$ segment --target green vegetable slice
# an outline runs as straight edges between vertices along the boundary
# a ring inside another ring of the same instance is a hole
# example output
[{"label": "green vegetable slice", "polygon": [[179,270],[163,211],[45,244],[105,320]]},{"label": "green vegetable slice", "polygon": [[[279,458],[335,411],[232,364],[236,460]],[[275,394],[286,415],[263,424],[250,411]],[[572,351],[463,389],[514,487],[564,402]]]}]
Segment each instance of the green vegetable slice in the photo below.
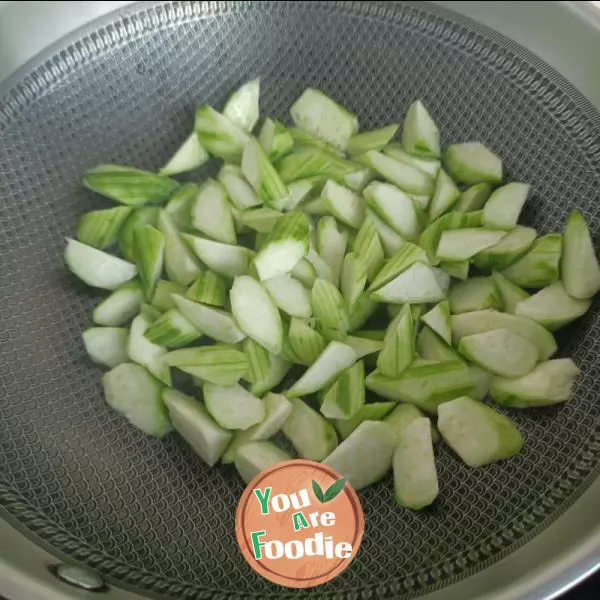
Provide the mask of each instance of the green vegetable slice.
[{"label": "green vegetable slice", "polygon": [[406,114],[403,126],[402,137],[402,144],[406,152],[418,156],[432,157],[436,158],[440,156],[440,139],[439,131],[433,119],[421,101],[416,99],[409,107]]},{"label": "green vegetable slice", "polygon": [[393,464],[395,495],[397,503],[402,506],[415,510],[419,510],[433,503],[439,492],[439,488],[434,455],[430,421],[426,418],[417,418],[401,430],[397,435],[397,443],[393,455]]},{"label": "green vegetable slice", "polygon": [[358,260],[359,276],[366,275],[368,280],[372,280],[383,264],[384,260],[384,255],[382,246],[375,226],[372,220],[364,220],[355,238],[352,249]]},{"label": "green vegetable slice", "polygon": [[470,361],[491,372],[504,377],[515,378],[523,376],[532,371],[538,360],[539,356],[536,346],[526,338],[508,329],[495,329],[490,331],[463,337],[458,346],[458,351]]},{"label": "green vegetable slice", "polygon": [[525,254],[529,250],[536,239],[537,233],[535,229],[525,227],[517,226],[506,234],[498,243],[479,252],[473,258],[473,263],[481,269],[506,269]]},{"label": "green vegetable slice", "polygon": [[436,251],[437,258],[442,261],[460,261],[469,259],[483,250],[498,243],[505,235],[503,232],[481,228],[463,228],[443,231]]},{"label": "green vegetable slice", "polygon": [[301,457],[306,459],[320,461],[327,457],[336,447],[338,443],[336,431],[332,425],[319,413],[309,406],[301,398],[290,398],[293,411],[281,429]]},{"label": "green vegetable slice", "polygon": [[311,296],[310,291],[298,280],[293,277],[290,273],[282,273],[282,274],[267,280],[263,282],[264,286],[275,303],[280,310],[293,317],[304,318],[306,319],[312,317]]},{"label": "green vegetable slice", "polygon": [[531,185],[517,182],[512,182],[497,189],[493,192],[483,208],[483,223],[485,227],[507,230],[509,230],[516,226],[520,213],[530,191]]},{"label": "green vegetable slice", "polygon": [[463,396],[440,406],[438,410],[438,428],[443,438],[467,465],[471,467],[477,467],[514,456],[519,452],[524,442],[523,437],[513,423],[505,416],[486,405],[471,398]]},{"label": "green vegetable slice", "polygon": [[449,174],[455,181],[471,185],[485,182],[494,183],[501,183],[503,175],[503,168],[501,159],[482,144],[478,142],[467,142],[450,146],[445,153],[444,161]]},{"label": "green vegetable slice", "polygon": [[364,166],[352,161],[346,160],[328,149],[310,146],[295,151],[279,160],[277,164],[277,170],[283,182],[287,184],[292,182],[309,178],[313,178],[324,181],[331,179],[356,191],[360,190],[368,182],[369,174]]},{"label": "green vegetable slice", "polygon": [[265,287],[259,282],[249,276],[240,276],[235,278],[230,293],[231,310],[236,323],[243,332],[274,354],[280,354],[283,343],[283,326],[280,314],[276,304]]},{"label": "green vegetable slice", "polygon": [[244,147],[250,139],[247,133],[237,126],[228,118],[211,107],[206,105],[197,107],[195,118],[195,131],[202,146],[212,155],[221,158],[227,162],[235,164],[240,164]]},{"label": "green vegetable slice", "polygon": [[562,256],[560,266],[563,283],[568,294],[574,298],[583,300],[593,297],[600,289],[600,267],[597,260],[593,244],[587,224],[582,214],[578,211],[572,211],[568,217],[563,236]]},{"label": "green vegetable slice", "polygon": [[157,283],[156,290],[151,305],[154,309],[160,312],[163,312],[172,308],[176,308],[175,302],[173,299],[173,294],[184,295],[186,291],[185,286],[166,280],[160,279]]},{"label": "green vegetable slice", "polygon": [[573,387],[576,377],[581,373],[579,369],[571,359],[555,359],[539,363],[530,373],[518,379],[509,379],[501,377],[492,377],[490,384],[490,394],[497,403],[512,408],[531,408],[549,406],[568,401],[571,397]]},{"label": "green vegetable slice", "polygon": [[562,250],[562,236],[558,234],[547,234],[537,239],[525,255],[501,272],[510,281],[522,287],[529,288],[540,288],[550,285],[559,278],[559,266]]},{"label": "green vegetable slice", "polygon": [[249,483],[261,472],[271,466],[291,459],[291,456],[271,442],[262,440],[258,441],[248,442],[236,450],[234,462],[237,470],[240,476],[245,483]]},{"label": "green vegetable slice", "polygon": [[450,361],[412,365],[407,369],[396,379],[386,377],[377,371],[372,372],[366,379],[366,387],[382,397],[391,400],[412,403],[425,412],[434,414],[441,404],[466,393],[471,393],[474,383],[468,368],[463,361]]},{"label": "green vegetable slice", "polygon": [[198,339],[202,335],[177,309],[169,309],[155,320],[144,334],[151,342],[169,348],[179,348],[187,345]]},{"label": "green vegetable slice", "polygon": [[354,155],[359,155],[371,150],[382,150],[391,140],[395,135],[399,128],[399,124],[394,124],[388,126],[354,135],[348,142],[346,149],[349,154]]},{"label": "green vegetable slice", "polygon": [[450,317],[450,304],[447,300],[439,303],[421,317],[421,321],[427,325],[444,340],[447,344],[451,344],[452,340],[452,335]]},{"label": "green vegetable slice", "polygon": [[126,349],[129,358],[144,367],[159,380],[167,386],[171,386],[171,376],[169,367],[165,361],[166,349],[152,342],[144,335],[151,325],[151,321],[142,312],[132,321]]},{"label": "green vegetable slice", "polygon": [[317,231],[316,248],[318,253],[329,267],[331,271],[332,280],[335,285],[338,285],[342,268],[342,265],[346,252],[348,240],[348,234],[346,230],[338,226],[334,217],[325,216],[320,219],[317,225]]},{"label": "green vegetable slice", "polygon": [[331,341],[316,360],[300,378],[292,386],[286,393],[287,397],[297,397],[307,395],[318,391],[326,387],[335,380],[338,375],[344,370],[350,367],[356,360],[356,354],[349,346],[336,341]]},{"label": "green vegetable slice", "polygon": [[464,213],[472,211],[477,211],[483,208],[491,194],[493,188],[490,183],[483,182],[471,186],[462,192],[459,201],[454,207],[455,211]]},{"label": "green vegetable slice", "polygon": [[186,297],[196,302],[221,307],[225,306],[227,291],[227,285],[225,279],[216,273],[206,270],[198,275],[198,276],[185,294]]},{"label": "green vegetable slice", "polygon": [[246,335],[237,325],[232,315],[226,311],[195,302],[189,299],[179,295],[173,295],[173,299],[177,307],[184,317],[200,331],[204,332],[208,336],[217,341],[227,344],[236,344],[244,339]]},{"label": "green vegetable slice", "polygon": [[126,349],[129,332],[126,328],[112,327],[92,327],[84,331],[82,336],[87,353],[94,362],[101,365],[113,368],[129,360]]},{"label": "green vegetable slice", "polygon": [[231,94],[223,110],[223,115],[233,123],[244,131],[250,133],[256,124],[259,118],[260,79],[257,78],[245,83]]},{"label": "green vegetable slice", "polygon": [[194,398],[171,389],[164,389],[162,398],[167,408],[173,425],[175,429],[203,461],[210,466],[214,466],[227,447],[233,436],[231,432],[220,427],[207,411],[203,404]]},{"label": "green vegetable slice", "polygon": [[277,210],[281,210],[284,206],[287,200],[289,194],[289,190],[277,171],[273,166],[257,140],[253,139],[246,144],[243,151],[241,167],[243,175],[256,192],[259,198],[267,205]]},{"label": "green vegetable slice", "polygon": [[550,331],[555,331],[582,316],[588,311],[592,303],[591,299],[580,300],[569,296],[562,282],[558,281],[541,290],[532,296],[517,303],[515,309],[515,315],[529,318],[539,323]]},{"label": "green vegetable slice", "polygon": [[218,182],[209,178],[201,187],[192,205],[191,212],[191,221],[193,228],[210,238],[225,244],[237,244],[237,239],[233,217],[224,187]]},{"label": "green vegetable slice", "polygon": [[134,280],[125,283],[114,291],[113,290],[112,294],[95,307],[93,314],[93,319],[95,323],[108,327],[118,327],[131,319],[138,313],[144,298],[142,289],[138,281]]},{"label": "green vegetable slice", "polygon": [[377,360],[377,369],[382,375],[392,378],[397,378],[409,367],[413,360],[415,353],[415,329],[409,305],[405,304],[396,318],[390,323],[385,336],[382,349],[379,354]]},{"label": "green vegetable slice", "polygon": [[441,163],[439,159],[429,158],[418,156],[410,154],[404,150],[401,144],[395,142],[391,142],[381,150],[384,154],[400,162],[402,162],[415,167],[434,178],[436,178],[441,167]]},{"label": "green vegetable slice", "polygon": [[378,304],[375,301],[371,300],[367,294],[363,294],[349,310],[348,314],[349,322],[349,333],[357,330],[364,326],[367,321],[375,314],[378,308]]},{"label": "green vegetable slice", "polygon": [[388,302],[400,304],[415,304],[439,302],[445,299],[449,283],[449,278],[446,273],[422,263],[416,262],[406,270],[370,295],[372,299],[381,302]]},{"label": "green vegetable slice", "polygon": [[287,128],[278,121],[266,118],[261,129],[258,140],[262,148],[270,161],[275,161],[292,151],[294,144],[294,140]]},{"label": "green vegetable slice", "polygon": [[341,442],[323,462],[340,473],[356,491],[375,483],[383,478],[392,467],[392,457],[396,444],[396,440],[390,428],[384,421],[363,421],[346,439]]},{"label": "green vegetable slice", "polygon": [[286,214],[278,220],[256,256],[254,262],[259,276],[261,280],[269,279],[283,273],[290,272],[302,258],[308,254],[310,237],[309,224],[305,215],[298,211],[293,211]]},{"label": "green vegetable slice", "polygon": [[123,415],[129,422],[146,434],[161,438],[168,434],[172,429],[172,425],[162,399],[163,385],[141,366],[133,363],[123,363],[106,373],[102,378],[102,383],[107,404],[112,408]]},{"label": "green vegetable slice", "polygon": [[364,189],[363,194],[369,207],[390,227],[404,239],[413,240],[418,236],[420,226],[416,209],[410,197],[399,189],[389,184],[373,181]]},{"label": "green vegetable slice", "polygon": [[441,216],[426,227],[419,237],[418,243],[427,253],[428,258],[432,265],[437,265],[439,261],[436,256],[436,253],[442,233],[447,230],[463,228],[477,227],[481,224],[478,221],[477,216],[472,213],[465,214],[456,212],[451,212]]},{"label": "green vegetable slice", "polygon": [[[356,336],[348,336],[344,339],[344,343],[353,349],[358,359],[368,355],[375,354],[381,351],[383,347],[383,340],[371,339],[362,335],[370,332],[356,332]],[[385,332],[377,332],[382,334]]]},{"label": "green vegetable slice", "polygon": [[165,165],[159,170],[159,175],[165,176],[169,176],[195,170],[208,161],[209,156],[205,149],[203,148],[195,131],[187,137]]},{"label": "green vegetable slice", "polygon": [[288,195],[282,206],[282,210],[288,212],[293,210],[300,206],[301,204],[304,209],[304,203],[307,199],[314,188],[320,184],[320,181],[316,180],[313,178],[308,178],[295,181],[288,184]]},{"label": "green vegetable slice", "polygon": [[369,290],[374,291],[384,286],[410,267],[417,262],[425,264],[429,264],[426,254],[421,248],[409,242],[403,242],[397,252],[385,262],[371,283]]},{"label": "green vegetable slice", "polygon": [[305,258],[301,258],[296,264],[291,271],[291,275],[300,281],[305,286],[310,289],[317,277],[317,274],[315,269],[311,262]]},{"label": "green vegetable slice", "polygon": [[141,206],[147,203],[164,203],[177,188],[179,184],[172,179],[146,171],[126,166],[107,164],[101,164],[87,171],[83,178],[83,185],[89,189],[124,205],[135,207]]},{"label": "green vegetable slice", "polygon": [[470,264],[469,259],[461,261],[441,261],[438,266],[447,273],[451,277],[458,280],[463,281],[467,279],[469,274]]},{"label": "green vegetable slice", "polygon": [[263,380],[267,377],[270,370],[271,354],[261,345],[252,339],[248,337],[243,343],[244,353],[246,354],[248,361],[248,370],[247,379],[252,382],[256,381]]},{"label": "green vegetable slice", "polygon": [[198,258],[210,269],[217,273],[226,277],[233,277],[246,274],[248,270],[251,255],[249,250],[244,247],[226,244],[188,234],[182,234],[183,238],[189,245]]},{"label": "green vegetable slice", "polygon": [[[134,233],[137,228],[144,225],[156,226],[158,221],[159,211],[159,207],[151,206],[144,206],[134,210],[122,226],[118,235],[118,244],[121,253],[126,260],[132,262],[136,262],[136,249]],[[189,211],[188,213],[188,222],[189,220]]]},{"label": "green vegetable slice", "polygon": [[342,439],[346,439],[360,424],[366,421],[380,421],[384,419],[397,404],[394,402],[375,402],[364,404],[352,418],[344,420],[332,420],[334,425]]},{"label": "green vegetable slice", "polygon": [[359,360],[350,367],[341,373],[337,380],[334,382],[324,394],[320,409],[321,413],[326,417],[330,419],[348,419],[352,417],[359,411],[365,400],[365,389],[364,385],[365,373],[364,363]]},{"label": "green vegetable slice", "polygon": [[158,219],[158,228],[164,236],[164,267],[168,277],[173,281],[182,285],[188,285],[200,274],[201,270],[199,265],[194,255],[181,237],[179,232],[170,216],[165,210],[161,210]]},{"label": "green vegetable slice", "polygon": [[418,168],[403,162],[398,161],[380,152],[372,150],[357,158],[359,161],[374,171],[390,183],[395,185],[408,194],[427,195],[433,194],[434,186],[434,179]]},{"label": "green vegetable slice", "polygon": [[222,462],[226,464],[233,462],[236,455],[237,450],[247,443],[262,440],[267,440],[271,438],[280,431],[291,415],[293,410],[292,404],[286,397],[279,394],[268,393],[263,400],[266,414],[264,419],[260,422],[243,431],[238,431],[222,456]]},{"label": "green vegetable slice", "polygon": [[451,314],[457,314],[487,309],[494,309],[503,310],[502,298],[497,288],[495,281],[492,277],[475,277],[458,283],[452,286],[448,296]]},{"label": "green vegetable slice", "polygon": [[358,300],[365,288],[367,279],[366,274],[354,252],[350,252],[345,255],[342,266],[341,276],[340,289],[345,300],[349,306],[353,306]]},{"label": "green vegetable slice", "polygon": [[271,232],[277,222],[283,215],[283,213],[274,209],[265,207],[244,211],[241,215],[241,220],[245,226],[258,232],[267,234]]},{"label": "green vegetable slice", "polygon": [[421,329],[417,337],[416,346],[417,355],[424,359],[439,362],[457,360],[461,360],[460,355],[440,338],[433,330],[426,326]]},{"label": "green vegetable slice", "polygon": [[353,191],[331,179],[328,179],[323,187],[320,198],[322,202],[324,211],[332,215],[347,225],[355,229],[359,229],[364,220],[365,210],[364,201]]},{"label": "green vegetable slice", "polygon": [[234,165],[224,164],[219,173],[218,178],[233,206],[241,211],[261,205],[262,201],[258,197],[255,191],[245,179],[240,168]]},{"label": "green vegetable slice", "polygon": [[256,396],[261,397],[268,392],[272,390],[281,383],[289,371],[292,365],[283,359],[283,357],[271,354],[270,356],[269,371],[264,377],[251,382],[250,392]]},{"label": "green vegetable slice", "polygon": [[288,339],[291,349],[303,364],[313,364],[319,357],[325,348],[326,342],[323,336],[309,325],[306,321],[296,318],[291,318],[288,334]]},{"label": "green vegetable slice", "polygon": [[492,375],[487,371],[477,366],[472,364],[468,366],[475,385],[474,389],[472,393],[472,397],[478,400],[482,400],[489,394],[490,383]]},{"label": "green vegetable slice", "polygon": [[67,238],[67,244],[65,252],[65,261],[70,271],[87,284],[94,287],[110,290],[115,290],[136,276],[137,272],[136,266],[130,263],[73,239]]},{"label": "green vegetable slice", "polygon": [[358,132],[358,119],[353,114],[320,91],[312,88],[307,88],[295,102],[290,109],[290,114],[295,125],[310,134],[326,142],[339,150],[345,150],[351,137]]},{"label": "green vegetable slice", "polygon": [[[405,428],[418,419],[427,418],[423,412],[415,406],[411,404],[398,404],[383,420],[390,426],[398,442],[398,436],[401,435]],[[439,433],[433,424],[428,419],[430,426],[430,432],[432,443],[437,443],[440,439]]]},{"label": "green vegetable slice", "polygon": [[539,324],[527,318],[499,312],[494,310],[483,310],[451,316],[451,323],[454,342],[458,343],[463,337],[498,329],[508,329],[519,335],[523,336],[535,345],[538,351],[540,360],[546,360],[557,351],[557,344],[552,334]]},{"label": "green vegetable slice", "polygon": [[151,302],[156,290],[157,284],[163,269],[165,246],[165,238],[161,231],[149,225],[145,225],[136,229],[134,233],[134,238],[136,249],[136,262],[143,291],[147,301]]},{"label": "green vegetable slice", "polygon": [[225,429],[232,430],[245,430],[263,420],[265,416],[265,408],[262,400],[254,396],[238,384],[226,387],[204,382],[202,388],[205,405],[208,412],[219,425]]},{"label": "green vegetable slice", "polygon": [[[164,210],[169,216],[177,229],[182,231],[190,228],[191,210],[192,203],[199,191],[199,186],[194,183],[184,183],[172,194],[167,204],[165,205]],[[144,209],[138,209],[137,213],[144,210],[158,209],[154,207],[147,207]],[[156,221],[147,224],[156,225]]]},{"label": "green vegetable slice", "polygon": [[501,300],[501,303],[505,311],[512,314],[516,314],[516,307],[518,303],[529,298],[530,296],[527,292],[507,279],[500,272],[493,272],[492,277]]},{"label": "green vegetable slice", "polygon": [[403,238],[393,229],[388,225],[373,211],[371,209],[367,209],[366,214],[366,218],[372,221],[375,228],[378,234],[382,248],[384,252],[384,256],[388,258],[394,255],[401,248],[404,243]]},{"label": "green vegetable slice", "polygon": [[460,197],[460,190],[443,169],[440,169],[436,179],[435,188],[431,199],[429,203],[429,215],[431,219],[436,219],[449,210],[457,203]]},{"label": "green vegetable slice", "polygon": [[249,368],[249,362],[245,353],[230,346],[221,344],[180,349],[170,352],[164,356],[164,362],[200,379],[217,385],[228,386],[236,384],[240,378],[245,377]]},{"label": "green vegetable slice", "polygon": [[119,232],[123,225],[130,215],[133,209],[130,207],[123,206],[114,208],[87,212],[79,219],[77,231],[77,238],[83,243],[100,249],[104,249],[116,242]]},{"label": "green vegetable slice", "polygon": [[[315,269],[317,275],[317,279],[322,279],[331,283],[335,280],[331,269],[329,266],[316,251],[313,246],[308,251],[307,257],[308,261],[312,264]],[[314,286],[314,281],[312,285]]]},{"label": "green vegetable slice", "polygon": [[320,332],[328,339],[336,339],[343,340],[347,335],[349,324],[345,301],[339,291],[332,283],[319,278],[315,282],[312,288],[311,297],[311,302],[313,313],[317,321]]}]

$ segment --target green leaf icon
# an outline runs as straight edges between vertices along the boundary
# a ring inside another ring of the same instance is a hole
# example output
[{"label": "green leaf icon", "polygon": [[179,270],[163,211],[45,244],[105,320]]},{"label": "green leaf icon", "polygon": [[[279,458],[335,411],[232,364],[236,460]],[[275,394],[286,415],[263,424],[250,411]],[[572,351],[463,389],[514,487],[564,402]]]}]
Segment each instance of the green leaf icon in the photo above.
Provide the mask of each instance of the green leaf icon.
[{"label": "green leaf icon", "polygon": [[316,497],[321,503],[325,502],[324,498],[324,494],[323,491],[317,481],[313,480],[312,481],[312,488],[314,493]]},{"label": "green leaf icon", "polygon": [[346,482],[346,478],[341,478],[333,483],[325,492],[324,497],[324,503],[334,499],[338,495],[342,492]]},{"label": "green leaf icon", "polygon": [[341,478],[333,483],[324,493],[319,484],[313,479],[312,484],[313,491],[315,495],[319,502],[324,503],[328,502],[332,500],[340,494],[344,487],[346,482],[346,478]]}]

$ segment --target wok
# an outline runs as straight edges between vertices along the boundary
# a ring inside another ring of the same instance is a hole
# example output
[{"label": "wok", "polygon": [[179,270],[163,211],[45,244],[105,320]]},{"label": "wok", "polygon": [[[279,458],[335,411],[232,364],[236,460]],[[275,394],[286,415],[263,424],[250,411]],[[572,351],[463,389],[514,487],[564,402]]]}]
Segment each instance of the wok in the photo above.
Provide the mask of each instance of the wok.
[{"label": "wok", "polygon": [[63,562],[85,565],[102,576],[106,598],[417,598],[551,598],[596,568],[600,560],[599,504],[600,432],[600,311],[597,306],[558,337],[562,355],[572,357],[583,370],[570,403],[556,408],[512,413],[527,442],[517,458],[474,471],[463,465],[444,447],[437,452],[441,494],[433,508],[417,514],[395,506],[390,479],[359,493],[366,517],[365,538],[357,558],[340,577],[320,588],[299,592],[276,587],[252,572],[239,553],[234,536],[234,512],[244,486],[231,468],[208,469],[175,434],[162,441],[145,436],[108,408],[102,397],[99,372],[86,357],[80,335],[101,295],[78,283],[63,266],[64,235],[73,232],[78,214],[105,204],[80,186],[81,173],[97,163],[116,162],[156,170],[187,135],[198,101],[220,106],[229,91],[254,75],[262,78],[262,111],[287,121],[289,105],[307,85],[322,89],[354,110],[365,128],[398,120],[410,101],[421,97],[439,123],[444,143],[479,139],[504,158],[508,179],[529,181],[534,187],[523,220],[542,233],[561,229],[567,212],[577,206],[589,220],[595,241],[600,241],[600,98],[597,82],[588,76],[599,44],[591,10],[563,3],[534,3],[266,2],[142,2],[107,15],[54,44],[2,84],[0,96],[0,480],[2,589],[11,599],[80,597],[81,592],[56,580],[47,567]]}]

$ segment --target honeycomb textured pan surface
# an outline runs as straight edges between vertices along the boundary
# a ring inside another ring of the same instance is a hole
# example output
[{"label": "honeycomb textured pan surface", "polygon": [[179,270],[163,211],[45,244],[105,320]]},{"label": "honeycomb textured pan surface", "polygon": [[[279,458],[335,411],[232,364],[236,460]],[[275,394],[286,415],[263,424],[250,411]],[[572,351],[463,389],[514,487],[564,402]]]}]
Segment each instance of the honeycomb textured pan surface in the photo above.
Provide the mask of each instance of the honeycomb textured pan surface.
[{"label": "honeycomb textured pan surface", "polygon": [[262,76],[262,113],[289,121],[288,108],[306,86],[318,87],[358,113],[362,129],[399,121],[411,100],[421,98],[440,126],[443,144],[479,139],[504,158],[507,178],[533,184],[523,221],[541,232],[561,231],[567,212],[577,206],[589,220],[593,234],[600,231],[600,117],[578,92],[539,59],[502,37],[467,20],[425,4],[339,2],[163,3],[145,3],[109,17],[42,61],[0,94],[0,493],[0,505],[34,534],[59,550],[141,590],[182,598],[410,598],[466,577],[509,554],[558,518],[583,492],[599,472],[600,314],[597,307],[558,337],[562,356],[572,356],[582,370],[571,404],[551,409],[511,413],[527,440],[522,453],[514,459],[476,470],[468,469],[442,444],[436,449],[441,493],[434,507],[418,514],[397,508],[390,479],[359,493],[366,515],[366,535],[356,561],[335,581],[306,593],[273,587],[250,570],[237,549],[233,530],[235,507],[244,487],[232,468],[206,468],[176,435],[160,442],[143,435],[104,404],[100,383],[101,371],[86,358],[80,332],[89,325],[92,308],[103,297],[75,280],[63,265],[64,236],[73,234],[79,213],[108,204],[82,188],[80,178],[85,169],[106,161],[153,169],[160,167],[190,131],[196,102],[221,106],[228,92],[251,77]]}]

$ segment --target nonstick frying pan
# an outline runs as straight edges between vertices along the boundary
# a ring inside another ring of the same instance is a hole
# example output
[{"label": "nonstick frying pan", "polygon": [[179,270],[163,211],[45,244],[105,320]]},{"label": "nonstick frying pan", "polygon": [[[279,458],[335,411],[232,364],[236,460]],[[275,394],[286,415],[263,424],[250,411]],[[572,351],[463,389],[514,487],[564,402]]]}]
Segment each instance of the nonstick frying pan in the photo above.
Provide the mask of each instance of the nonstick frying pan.
[{"label": "nonstick frying pan", "polygon": [[[71,277],[62,263],[63,236],[73,231],[78,213],[105,205],[79,185],[84,169],[102,162],[130,163],[156,170],[187,135],[197,101],[219,105],[230,91],[251,76],[262,76],[262,112],[287,120],[288,107],[307,85],[320,88],[356,111],[364,128],[397,120],[411,100],[421,97],[438,121],[445,143],[479,139],[504,158],[508,179],[531,182],[534,190],[523,220],[540,232],[561,231],[567,212],[577,206],[589,220],[596,242],[600,226],[600,113],[575,87],[531,52],[490,29],[433,4],[373,2],[140,3],[108,17],[58,45],[2,87],[0,99],[0,507],[7,520],[62,560],[85,563],[109,581],[108,593],[118,599],[120,584],[143,596],[187,598],[411,598],[427,594],[448,598],[501,597],[549,597],[597,565],[597,485],[600,451],[598,385],[600,358],[600,313],[597,306],[558,337],[562,355],[573,357],[582,370],[571,402],[561,407],[512,414],[527,440],[523,452],[514,459],[477,470],[466,468],[446,448],[437,450],[441,493],[434,507],[419,514],[397,508],[389,479],[360,493],[366,519],[365,538],[358,557],[347,571],[323,587],[302,593],[276,587],[253,573],[240,556],[234,537],[234,511],[244,487],[231,468],[208,469],[175,434],[162,442],[143,435],[104,404],[98,371],[85,356],[80,334],[100,296]],[[508,587],[525,574],[529,581],[519,593]]]}]

